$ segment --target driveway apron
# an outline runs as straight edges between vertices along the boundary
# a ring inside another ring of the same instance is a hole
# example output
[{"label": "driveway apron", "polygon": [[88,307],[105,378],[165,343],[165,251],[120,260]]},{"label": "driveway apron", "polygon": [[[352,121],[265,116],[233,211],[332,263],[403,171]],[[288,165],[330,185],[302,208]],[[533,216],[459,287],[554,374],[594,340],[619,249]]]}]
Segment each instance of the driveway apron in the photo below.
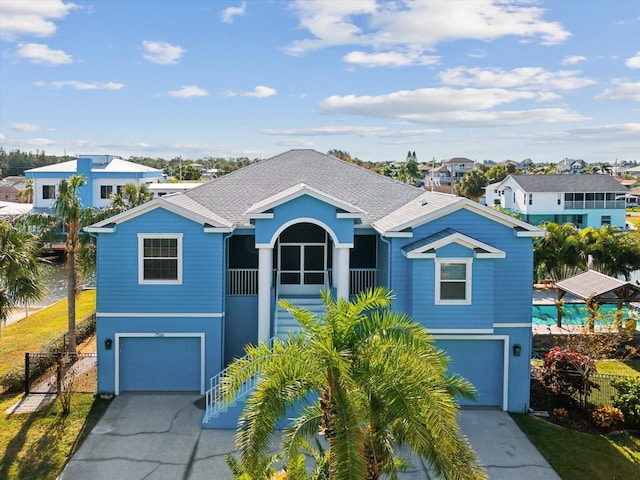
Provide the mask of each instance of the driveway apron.
[{"label": "driveway apron", "polygon": [[[202,430],[200,424],[203,413],[201,396],[180,394],[155,394],[126,394],[116,397],[101,419],[88,436],[60,475],[59,480],[206,480],[233,480],[224,459],[225,455],[234,452],[234,430]],[[530,442],[507,413],[489,409],[463,409],[459,422],[462,430],[476,450],[491,479],[546,480],[559,480],[560,478]],[[401,480],[435,479],[423,461],[411,456],[412,468],[400,475]]]}]

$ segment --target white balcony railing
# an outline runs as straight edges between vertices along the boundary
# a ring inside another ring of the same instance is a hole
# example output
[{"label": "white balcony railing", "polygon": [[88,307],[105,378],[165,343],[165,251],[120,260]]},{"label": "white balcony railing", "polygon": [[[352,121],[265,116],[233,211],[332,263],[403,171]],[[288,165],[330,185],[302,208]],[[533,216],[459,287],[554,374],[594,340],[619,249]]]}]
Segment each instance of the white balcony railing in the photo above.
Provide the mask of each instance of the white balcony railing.
[{"label": "white balcony railing", "polygon": [[[231,296],[250,295],[258,295],[258,269],[227,269],[227,275],[226,294]],[[352,268],[350,271],[350,294],[354,295],[377,285],[377,268]],[[325,278],[325,289],[332,285],[332,272],[330,268]],[[274,278],[277,280],[278,276],[274,274]]]}]

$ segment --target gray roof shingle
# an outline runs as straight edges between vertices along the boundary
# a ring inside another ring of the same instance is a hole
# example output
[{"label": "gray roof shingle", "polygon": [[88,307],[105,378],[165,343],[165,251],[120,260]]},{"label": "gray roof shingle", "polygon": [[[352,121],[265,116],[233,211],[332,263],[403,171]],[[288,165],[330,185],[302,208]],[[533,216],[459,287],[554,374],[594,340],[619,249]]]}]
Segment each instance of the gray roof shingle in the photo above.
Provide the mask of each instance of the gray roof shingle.
[{"label": "gray roof shingle", "polygon": [[608,175],[595,174],[587,175],[579,174],[575,175],[561,174],[542,174],[538,175],[510,175],[522,188],[526,192],[599,192],[622,193],[627,192],[628,188],[624,186],[612,176]]},{"label": "gray roof shingle", "polygon": [[[380,175],[364,168],[312,150],[291,150],[240,169],[204,184],[176,197],[183,195],[238,226],[248,226],[250,222],[245,213],[252,205],[302,183],[356,207],[365,212],[363,223],[370,224],[396,210],[422,194],[423,190]],[[166,199],[173,200],[173,196]]]}]

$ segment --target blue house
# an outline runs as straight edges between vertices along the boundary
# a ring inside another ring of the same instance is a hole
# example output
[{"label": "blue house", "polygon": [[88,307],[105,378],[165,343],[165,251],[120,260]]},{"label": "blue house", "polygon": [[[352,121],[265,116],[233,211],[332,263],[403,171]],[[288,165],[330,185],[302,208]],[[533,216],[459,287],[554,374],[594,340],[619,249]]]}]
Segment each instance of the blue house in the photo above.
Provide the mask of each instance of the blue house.
[{"label": "blue house", "polygon": [[73,160],[31,169],[25,171],[25,177],[33,180],[33,207],[36,212],[49,210],[55,201],[59,182],[64,178],[68,178],[73,175],[84,175],[88,183],[80,189],[81,200],[84,207],[94,207],[101,208],[109,206],[111,202],[111,195],[117,193],[128,183],[134,183],[138,185],[167,182],[161,170],[134,163],[112,155],[82,155]]},{"label": "blue house", "polygon": [[[533,238],[543,235],[542,230],[462,197],[431,192],[410,186],[313,150],[292,150],[236,171],[184,193],[158,198],[86,229],[97,237],[97,292],[98,392],[119,394],[128,391],[210,391],[216,381],[209,382],[236,356],[242,356],[244,345],[279,336],[296,327],[295,321],[276,305],[281,298],[314,311],[320,311],[319,291],[329,288],[335,296],[346,298],[377,284],[391,288],[396,296],[395,308],[409,314],[431,331],[437,342],[451,356],[451,369],[469,379],[478,390],[477,404],[523,413],[529,406],[529,384],[533,258]],[[208,412],[205,418],[208,426],[217,425]]]}]

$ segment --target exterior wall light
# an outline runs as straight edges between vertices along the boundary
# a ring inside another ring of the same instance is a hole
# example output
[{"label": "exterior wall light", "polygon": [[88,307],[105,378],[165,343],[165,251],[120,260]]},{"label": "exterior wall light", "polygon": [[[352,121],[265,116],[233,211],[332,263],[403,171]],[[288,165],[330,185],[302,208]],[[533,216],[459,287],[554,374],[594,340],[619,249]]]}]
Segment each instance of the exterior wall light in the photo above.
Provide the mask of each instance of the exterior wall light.
[{"label": "exterior wall light", "polygon": [[513,354],[514,356],[519,357],[521,354],[522,349],[520,344],[514,344],[513,347]]},{"label": "exterior wall light", "polygon": [[106,338],[104,342],[105,348],[107,350],[111,350],[112,346],[112,339],[110,338]]}]

